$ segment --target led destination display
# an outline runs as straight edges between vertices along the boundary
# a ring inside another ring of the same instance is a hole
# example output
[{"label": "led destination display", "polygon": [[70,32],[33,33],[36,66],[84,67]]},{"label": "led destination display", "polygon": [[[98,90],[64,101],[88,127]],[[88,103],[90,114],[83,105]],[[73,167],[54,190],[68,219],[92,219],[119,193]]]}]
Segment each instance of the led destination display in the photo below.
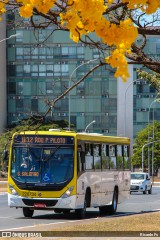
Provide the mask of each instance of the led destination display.
[{"label": "led destination display", "polygon": [[24,143],[41,144],[59,144],[57,145],[62,144],[73,144],[74,141],[73,137],[59,136],[41,135],[16,135],[14,138],[14,143]]}]

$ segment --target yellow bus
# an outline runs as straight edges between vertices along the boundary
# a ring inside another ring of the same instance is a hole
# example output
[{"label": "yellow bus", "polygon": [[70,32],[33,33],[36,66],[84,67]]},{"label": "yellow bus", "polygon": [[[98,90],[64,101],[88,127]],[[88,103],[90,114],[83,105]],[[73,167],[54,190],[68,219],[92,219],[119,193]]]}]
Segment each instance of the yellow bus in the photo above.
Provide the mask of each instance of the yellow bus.
[{"label": "yellow bus", "polygon": [[100,134],[90,133],[78,133],[70,131],[58,130],[51,129],[48,131],[27,131],[14,134],[12,138],[9,161],[8,174],[8,205],[11,207],[22,208],[24,217],[32,217],[35,210],[54,210],[55,213],[68,213],[73,210],[78,218],[84,218],[86,214],[86,208],[99,208],[100,214],[114,214],[117,208],[117,204],[130,197],[130,159],[129,155],[130,143],[130,139],[123,137],[105,136]]}]

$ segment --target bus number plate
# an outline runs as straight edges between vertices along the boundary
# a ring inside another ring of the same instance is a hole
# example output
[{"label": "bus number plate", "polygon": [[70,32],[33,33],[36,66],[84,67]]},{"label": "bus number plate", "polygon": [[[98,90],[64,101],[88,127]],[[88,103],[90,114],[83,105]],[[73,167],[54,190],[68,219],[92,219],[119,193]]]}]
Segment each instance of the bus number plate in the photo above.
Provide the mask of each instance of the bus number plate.
[{"label": "bus number plate", "polygon": [[22,193],[23,197],[36,197],[36,195],[37,197],[36,192],[24,192]]},{"label": "bus number plate", "polygon": [[34,206],[36,208],[46,208],[46,204],[40,203],[35,203]]}]

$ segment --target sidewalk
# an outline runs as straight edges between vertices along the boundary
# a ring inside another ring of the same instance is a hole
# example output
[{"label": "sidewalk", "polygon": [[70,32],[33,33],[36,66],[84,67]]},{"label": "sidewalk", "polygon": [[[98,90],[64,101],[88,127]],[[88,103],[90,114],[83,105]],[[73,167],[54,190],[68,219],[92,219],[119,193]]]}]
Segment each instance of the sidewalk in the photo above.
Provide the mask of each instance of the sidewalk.
[{"label": "sidewalk", "polygon": [[158,185],[159,184],[160,186],[160,177],[159,179],[156,175],[153,180],[151,176],[150,178],[152,182],[153,184],[154,185]]},{"label": "sidewalk", "polygon": [[0,181],[0,192],[7,192],[8,183],[7,178],[2,178],[1,176]]}]

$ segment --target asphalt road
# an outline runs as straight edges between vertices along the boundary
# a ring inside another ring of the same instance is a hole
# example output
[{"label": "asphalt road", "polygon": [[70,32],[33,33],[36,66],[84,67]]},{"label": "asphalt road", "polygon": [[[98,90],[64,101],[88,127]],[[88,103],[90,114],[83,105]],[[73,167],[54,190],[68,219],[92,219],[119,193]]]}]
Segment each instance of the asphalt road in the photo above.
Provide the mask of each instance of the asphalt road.
[{"label": "asphalt road", "polygon": [[[11,230],[13,231],[18,230],[16,231],[21,230],[21,228],[29,226],[33,226],[43,224],[57,224],[66,222],[68,223],[72,223],[79,220],[75,218],[75,217],[74,213],[70,213],[72,214],[66,216],[62,214],[56,214],[52,211],[35,211],[33,217],[31,218],[32,219],[23,217],[23,214],[21,209],[9,208],[7,204],[7,194],[5,193],[0,193],[0,231],[5,230]],[[123,215],[134,214],[145,212],[154,211],[159,211],[160,209],[160,186],[156,186],[158,187],[153,187],[153,192],[150,196],[149,194],[144,195],[141,193],[132,193],[129,200],[128,200],[123,203],[118,205],[118,207],[116,215],[111,217]],[[98,217],[100,217],[98,209],[95,209],[91,208],[93,209],[88,209],[87,214],[87,219],[83,221],[87,221],[88,218],[89,219],[94,219]],[[110,217],[111,216],[104,216],[106,217]],[[46,229],[41,229],[44,230]]]}]

